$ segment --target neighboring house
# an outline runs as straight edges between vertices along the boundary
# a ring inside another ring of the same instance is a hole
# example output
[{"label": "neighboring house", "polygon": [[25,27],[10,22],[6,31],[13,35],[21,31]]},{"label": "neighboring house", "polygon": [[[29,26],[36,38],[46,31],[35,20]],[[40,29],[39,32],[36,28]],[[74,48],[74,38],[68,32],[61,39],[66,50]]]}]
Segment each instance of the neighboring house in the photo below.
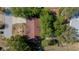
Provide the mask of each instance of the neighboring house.
[{"label": "neighboring house", "polygon": [[70,26],[76,29],[77,31],[77,36],[79,39],[79,12],[75,14],[70,20]]}]

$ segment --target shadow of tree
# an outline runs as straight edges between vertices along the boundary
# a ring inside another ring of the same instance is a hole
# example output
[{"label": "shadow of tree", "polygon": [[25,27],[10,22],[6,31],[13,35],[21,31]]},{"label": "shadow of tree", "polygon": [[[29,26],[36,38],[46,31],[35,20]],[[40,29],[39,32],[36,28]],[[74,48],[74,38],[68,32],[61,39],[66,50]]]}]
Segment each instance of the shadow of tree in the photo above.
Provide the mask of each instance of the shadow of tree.
[{"label": "shadow of tree", "polygon": [[31,49],[31,51],[44,51],[44,50],[41,44],[42,40],[40,37],[36,36],[35,38],[28,39],[27,44],[28,42],[28,44]]},{"label": "shadow of tree", "polygon": [[41,44],[42,40],[39,36],[37,36],[34,38],[28,39],[30,38],[28,36],[24,36],[25,38],[29,38],[26,40],[26,42],[30,48],[31,51],[44,51],[44,50]]}]

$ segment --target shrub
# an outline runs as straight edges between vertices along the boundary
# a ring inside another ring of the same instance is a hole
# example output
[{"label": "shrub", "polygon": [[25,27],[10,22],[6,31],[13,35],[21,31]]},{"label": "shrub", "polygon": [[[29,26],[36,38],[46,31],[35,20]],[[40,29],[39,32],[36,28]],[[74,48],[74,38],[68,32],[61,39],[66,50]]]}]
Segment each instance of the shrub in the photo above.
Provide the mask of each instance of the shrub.
[{"label": "shrub", "polygon": [[50,40],[48,40],[44,39],[41,44],[43,48],[44,47],[49,46]]},{"label": "shrub", "polygon": [[7,43],[9,47],[8,51],[9,50],[18,51],[25,51],[30,49],[27,43],[26,42],[27,38],[26,38],[22,36],[14,36],[16,37],[12,37],[8,39],[7,38]]}]

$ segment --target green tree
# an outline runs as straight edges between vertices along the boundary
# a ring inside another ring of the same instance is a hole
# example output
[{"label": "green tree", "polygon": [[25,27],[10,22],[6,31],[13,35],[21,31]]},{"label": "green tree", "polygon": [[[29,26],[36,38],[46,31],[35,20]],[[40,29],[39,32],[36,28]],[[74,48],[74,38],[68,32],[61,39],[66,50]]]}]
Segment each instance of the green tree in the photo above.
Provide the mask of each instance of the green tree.
[{"label": "green tree", "polygon": [[78,41],[78,39],[76,35],[76,30],[73,28],[69,26],[70,27],[67,27],[66,31],[63,32],[60,36],[60,40],[65,43],[73,43]]},{"label": "green tree", "polygon": [[50,11],[48,10],[50,9],[44,8],[41,13],[40,18],[40,27],[41,31],[40,34],[41,32],[41,37],[45,38],[48,37],[52,36],[53,32],[53,22],[54,20],[52,15]]},{"label": "green tree", "polygon": [[[64,32],[66,28],[66,24],[63,24],[64,21],[62,21],[64,18],[62,16],[61,18],[57,18],[59,19],[55,21],[54,24],[55,32],[56,36],[58,36],[62,34],[62,32]],[[61,21],[60,21],[60,20],[61,20]]]},{"label": "green tree", "polygon": [[15,7],[11,8],[11,11],[14,16],[16,16],[28,18],[35,17],[39,17],[40,13],[42,8],[41,7],[37,8],[39,7],[16,7],[14,8]]},{"label": "green tree", "polygon": [[61,35],[62,33],[63,32],[64,32],[66,28],[66,24],[63,22],[65,21],[65,17],[61,15],[61,14],[63,10],[63,8],[61,9],[59,9],[59,11],[56,17],[56,21],[54,22],[55,34],[57,36]]},{"label": "green tree", "polygon": [[9,47],[8,51],[9,50],[14,51],[24,51],[29,50],[29,47],[26,41],[28,39],[22,36],[16,36],[14,37],[9,38],[11,39],[7,39],[7,44]]}]

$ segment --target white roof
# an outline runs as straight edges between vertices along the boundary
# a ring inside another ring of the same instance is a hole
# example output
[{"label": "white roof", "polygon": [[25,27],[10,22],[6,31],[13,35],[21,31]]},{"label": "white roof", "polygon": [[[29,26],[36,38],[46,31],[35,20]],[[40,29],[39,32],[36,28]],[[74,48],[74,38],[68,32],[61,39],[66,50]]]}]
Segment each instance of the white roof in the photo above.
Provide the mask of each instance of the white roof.
[{"label": "white roof", "polygon": [[78,18],[74,17],[76,18],[72,18],[70,21],[70,26],[74,27],[75,29],[79,29],[79,16]]},{"label": "white roof", "polygon": [[26,19],[25,18],[17,17],[12,16],[12,24],[22,23],[26,23]]}]

